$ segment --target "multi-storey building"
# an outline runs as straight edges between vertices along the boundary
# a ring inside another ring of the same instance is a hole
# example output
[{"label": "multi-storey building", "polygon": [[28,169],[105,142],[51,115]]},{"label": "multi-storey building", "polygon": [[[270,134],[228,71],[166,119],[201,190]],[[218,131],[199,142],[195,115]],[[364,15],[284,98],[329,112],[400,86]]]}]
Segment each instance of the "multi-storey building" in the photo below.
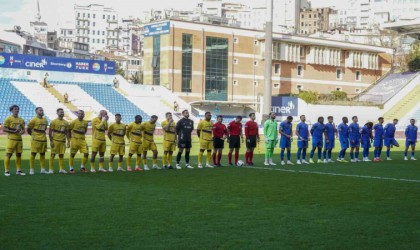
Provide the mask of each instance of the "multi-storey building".
[{"label": "multi-storey building", "polygon": [[[219,26],[175,20],[169,20],[164,23],[154,23],[155,27],[146,29],[155,31],[159,28],[159,32],[145,34],[144,47],[144,84],[164,85],[188,101],[201,101],[205,100],[246,102],[257,101],[263,92],[264,78],[264,59],[265,35],[263,31]],[[293,35],[274,33],[273,38],[273,72],[272,79],[273,95],[297,93],[303,90],[312,90],[321,93],[328,93],[338,89],[354,95],[365,89],[390,70],[392,62],[392,49],[374,46]]]},{"label": "multi-storey building", "polygon": [[313,8],[309,9],[302,9],[299,16],[299,34],[311,34],[315,33],[319,31],[325,32],[330,29],[330,14],[337,12],[330,8]]},{"label": "multi-storey building", "polygon": [[102,5],[92,4],[87,6],[75,5],[74,8],[75,15],[76,41],[80,43],[85,43],[89,44],[90,53],[98,50],[102,50],[106,48],[113,49],[117,49],[119,44],[118,14],[114,9],[106,7]]}]

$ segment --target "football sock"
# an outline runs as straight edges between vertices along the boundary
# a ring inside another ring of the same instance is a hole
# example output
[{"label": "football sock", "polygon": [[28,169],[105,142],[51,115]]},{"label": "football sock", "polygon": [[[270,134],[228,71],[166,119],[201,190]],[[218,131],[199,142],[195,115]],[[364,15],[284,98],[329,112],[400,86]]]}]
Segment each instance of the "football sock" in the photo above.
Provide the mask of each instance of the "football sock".
[{"label": "football sock", "polygon": [[173,153],[171,152],[169,152],[167,158],[167,163],[170,167],[172,164]]},{"label": "football sock", "polygon": [[289,149],[287,152],[287,160],[290,161],[291,157],[291,153]]},{"label": "football sock", "polygon": [[216,152],[213,152],[212,156],[213,164],[216,165],[217,165],[216,154]]},{"label": "football sock", "polygon": [[232,164],[232,152],[229,152],[228,155],[228,163],[231,164]]},{"label": "football sock", "polygon": [[409,152],[405,151],[404,154],[405,157],[407,157],[407,153]]},{"label": "football sock", "polygon": [[127,158],[127,167],[131,167],[131,160],[132,156],[129,154]]},{"label": "football sock", "polygon": [[64,158],[59,158],[59,169],[62,170],[64,169]]},{"label": "football sock", "polygon": [[[21,171],[22,161],[22,157],[20,156],[16,156],[16,167],[17,171]],[[10,161],[10,158],[9,159]]]},{"label": "football sock", "polygon": [[331,159],[332,155],[332,149],[328,150],[328,159]]},{"label": "football sock", "polygon": [[251,151],[250,154],[250,161],[252,164],[253,160],[253,151]]},{"label": "football sock", "polygon": [[99,168],[102,168],[103,170],[104,166],[104,161],[99,161]]},{"label": "football sock", "polygon": [[310,158],[312,159],[314,155],[315,151],[315,148],[311,148],[313,149],[310,151]]},{"label": "football sock", "polygon": [[8,172],[9,171],[10,163],[10,158],[6,156],[4,159],[4,162],[5,172]]},{"label": "football sock", "polygon": [[250,162],[249,157],[250,153],[247,151],[245,154],[246,163],[249,163]]},{"label": "football sock", "polygon": [[142,159],[143,163],[143,165],[147,165],[147,159]]},{"label": "football sock", "polygon": [[302,148],[298,148],[297,156],[297,160],[300,160],[302,152]]},{"label": "football sock", "polygon": [[109,165],[110,170],[112,167],[113,169],[113,163],[110,159],[108,166]]},{"label": "football sock", "polygon": [[198,155],[198,164],[201,165],[202,163],[203,152],[200,151]]},{"label": "football sock", "polygon": [[163,154],[162,157],[162,162],[164,166],[168,165],[167,162],[167,154]]},{"label": "football sock", "polygon": [[217,156],[217,164],[220,164],[222,156],[222,152],[219,152]]},{"label": "football sock", "polygon": [[265,156],[265,161],[268,162],[269,158],[270,160],[269,154],[270,156],[269,149],[266,149]]},{"label": "football sock", "polygon": [[181,159],[182,153],[180,152],[178,152],[176,159],[176,163],[179,164]]},{"label": "football sock", "polygon": [[54,159],[50,156],[49,161],[49,170],[53,170]]},{"label": "football sock", "polygon": [[40,165],[41,169],[45,169],[46,162],[45,155],[44,153],[44,155],[40,155]]},{"label": "football sock", "polygon": [[85,166],[88,160],[88,157],[83,156],[82,161],[82,165]]},{"label": "football sock", "polygon": [[350,152],[350,158],[353,159],[354,159],[354,153],[352,152]]},{"label": "football sock", "polygon": [[376,147],[374,150],[374,157],[376,160],[377,156],[377,151],[378,151]]},{"label": "football sock", "polygon": [[319,150],[318,148],[318,159],[321,159],[321,153],[322,153],[320,148]]},{"label": "football sock", "polygon": [[390,157],[390,149],[388,148],[386,152],[387,157]]},{"label": "football sock", "polygon": [[237,151],[235,151],[235,164],[237,164],[239,157],[239,152]]},{"label": "football sock", "polygon": [[34,169],[35,157],[34,155],[31,155],[30,160],[30,169],[33,170]]},{"label": "football sock", "polygon": [[138,156],[136,158],[136,167],[139,167],[141,162],[141,158],[142,157]]},{"label": "football sock", "polygon": [[211,152],[207,152],[206,163],[209,164],[210,164],[211,160],[211,158],[212,152],[210,151]]},{"label": "football sock", "polygon": [[411,153],[411,157],[414,157],[415,153],[415,151],[412,151]]},{"label": "football sock", "polygon": [[280,158],[282,162],[284,159],[284,151],[286,150],[282,149],[281,148]]},{"label": "football sock", "polygon": [[346,149],[341,150],[343,151],[341,157],[343,160],[346,154]]},{"label": "football sock", "polygon": [[154,158],[152,159],[153,165],[157,165],[157,158]]},{"label": "football sock", "polygon": [[323,152],[323,158],[326,159],[327,157],[327,151],[325,149]]},{"label": "football sock", "polygon": [[303,148],[302,157],[303,160],[306,160],[307,149],[305,148]]},{"label": "football sock", "polygon": [[356,151],[355,156],[356,159],[360,158],[359,157],[359,151]]},{"label": "football sock", "polygon": [[118,168],[122,168],[122,162],[118,162]]},{"label": "football sock", "polygon": [[70,156],[69,163],[70,168],[73,168],[74,164],[74,159],[75,158],[71,157]]},{"label": "football sock", "polygon": [[190,158],[190,152],[186,152],[185,154],[185,158],[186,164],[189,164]]}]

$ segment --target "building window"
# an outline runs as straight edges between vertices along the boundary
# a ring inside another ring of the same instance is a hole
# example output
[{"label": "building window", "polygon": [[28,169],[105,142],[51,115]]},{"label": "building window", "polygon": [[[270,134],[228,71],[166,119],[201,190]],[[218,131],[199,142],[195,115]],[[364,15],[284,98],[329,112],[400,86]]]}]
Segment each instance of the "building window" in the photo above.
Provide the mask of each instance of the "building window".
[{"label": "building window", "polygon": [[304,69],[302,65],[298,65],[297,68],[297,76],[302,77],[304,76]]},{"label": "building window", "polygon": [[258,87],[258,81],[254,81],[254,83],[253,81],[254,87]]},{"label": "building window", "polygon": [[275,83],[274,85],[273,83],[273,88],[277,88],[276,89],[280,88],[280,84],[279,83]]},{"label": "building window", "polygon": [[234,58],[233,61],[234,64],[238,64],[238,59],[236,58]]},{"label": "building window", "polygon": [[342,91],[342,88],[340,87],[336,87],[336,91]]},{"label": "building window", "polygon": [[95,19],[96,18],[96,14],[93,14],[93,18]]},{"label": "building window", "polygon": [[337,80],[342,80],[342,69],[337,69],[336,72],[336,76]]},{"label": "building window", "polygon": [[92,34],[95,35],[95,30],[94,31],[93,29]]},{"label": "building window", "polygon": [[95,22],[93,22],[93,26],[95,27]]},{"label": "building window", "polygon": [[102,31],[102,35],[105,35],[105,31]]},{"label": "building window", "polygon": [[233,83],[233,85],[237,86],[238,84],[238,80],[234,80]]},{"label": "building window", "polygon": [[88,13],[87,17],[90,18],[90,14]]},{"label": "building window", "polygon": [[258,61],[255,60],[254,62],[254,66],[258,66]]},{"label": "building window", "polygon": [[115,20],[115,15],[113,15],[113,20]]},{"label": "building window", "polygon": [[183,34],[182,37],[182,92],[192,92],[192,51],[193,47],[192,36],[191,34]]},{"label": "building window", "polygon": [[360,92],[361,94],[361,89],[360,88],[356,88],[355,91],[355,93],[359,94]]},{"label": "building window", "polygon": [[356,71],[356,81],[361,81],[361,71]]},{"label": "building window", "polygon": [[107,18],[105,17],[107,16],[103,15],[103,19]]},{"label": "building window", "polygon": [[235,37],[234,36],[233,43],[237,44],[239,39],[237,38],[239,37]]},{"label": "building window", "polygon": [[309,14],[309,18],[311,18],[311,14]]},{"label": "building window", "polygon": [[280,64],[274,64],[274,73],[276,74],[280,74]]},{"label": "building window", "polygon": [[304,14],[303,15],[302,13],[301,18],[304,18]]},{"label": "building window", "polygon": [[300,46],[300,58],[304,58],[305,54],[305,48],[302,46]]},{"label": "building window", "polygon": [[258,45],[258,40],[254,40],[254,44],[255,46]]},{"label": "building window", "polygon": [[152,61],[153,73],[153,85],[160,85],[160,46],[161,40],[159,35],[153,37],[153,57]]},{"label": "building window", "polygon": [[77,15],[80,19],[80,13],[77,13]]},{"label": "building window", "polygon": [[100,39],[97,39],[97,43],[100,43]]},{"label": "building window", "polygon": [[301,91],[303,91],[303,85],[296,85],[296,89],[300,92]]},{"label": "building window", "polygon": [[304,26],[304,22],[301,22],[301,26],[303,27]]},{"label": "building window", "polygon": [[205,90],[206,93],[205,100],[227,101],[228,72],[228,47],[229,43],[228,39],[224,38],[216,37],[212,37],[208,36],[206,39],[206,55]]},{"label": "building window", "polygon": [[102,39],[102,43],[105,44],[105,39]]}]

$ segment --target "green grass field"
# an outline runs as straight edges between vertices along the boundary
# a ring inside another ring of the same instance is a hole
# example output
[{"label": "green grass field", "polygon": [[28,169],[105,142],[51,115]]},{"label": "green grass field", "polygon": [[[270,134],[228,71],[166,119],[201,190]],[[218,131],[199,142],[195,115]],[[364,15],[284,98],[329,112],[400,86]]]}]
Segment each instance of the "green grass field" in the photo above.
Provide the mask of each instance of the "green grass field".
[{"label": "green grass field", "polygon": [[[12,161],[11,177],[3,176],[3,164],[5,139],[3,135],[0,139],[0,190],[0,249],[133,249],[148,248],[171,249],[398,249],[418,249],[420,245],[420,161],[402,161],[403,153],[393,149],[391,162],[346,164],[342,163],[266,167],[262,165],[264,146],[255,158],[256,168],[223,167],[214,169],[170,170],[126,173],[77,173],[73,175],[39,175],[39,165],[34,176],[14,176],[14,157]],[[25,136],[24,171],[28,174],[29,138]],[[279,149],[275,149],[276,163],[278,163]],[[196,163],[196,149],[190,161]],[[77,170],[80,163],[79,157],[76,162]],[[245,159],[241,149],[241,159]]]}]

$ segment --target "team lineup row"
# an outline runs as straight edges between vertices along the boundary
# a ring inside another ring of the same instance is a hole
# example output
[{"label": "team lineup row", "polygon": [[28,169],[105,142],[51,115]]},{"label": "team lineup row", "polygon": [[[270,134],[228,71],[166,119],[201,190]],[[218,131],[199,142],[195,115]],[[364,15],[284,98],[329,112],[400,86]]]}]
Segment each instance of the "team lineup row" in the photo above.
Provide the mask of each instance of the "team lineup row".
[{"label": "team lineup row", "polygon": [[[336,128],[332,117],[328,117],[328,123],[324,124],[324,118],[320,117],[310,130],[303,115],[296,129],[298,151],[297,156],[297,164],[306,164],[313,163],[314,152],[318,149],[318,162],[333,162],[331,158],[332,150],[335,146],[335,138],[338,137],[342,148],[339,155],[338,161],[344,161],[347,148],[351,147],[350,157],[352,162],[358,162],[360,143],[363,148],[363,161],[369,161],[369,149],[373,140],[375,149],[375,161],[379,161],[383,145],[387,146],[387,159],[390,160],[390,147],[399,146],[395,138],[395,126],[398,120],[383,127],[384,118],[379,118],[379,123],[374,126],[370,121],[360,129],[357,117],[352,117],[353,123],[347,126],[348,120],[345,116],[343,122]],[[114,156],[119,155],[117,171],[126,171],[122,168],[123,158],[125,154],[125,136],[129,141],[129,151],[127,159],[127,171],[138,171],[149,170],[147,163],[147,152],[152,151],[153,169],[160,169],[157,163],[158,150],[153,138],[158,117],[153,115],[150,120],[142,123],[142,117],[137,115],[134,122],[127,125],[121,122],[121,114],[115,114],[115,123],[108,125],[108,117],[107,112],[103,110],[92,122],[92,145],[90,163],[90,172],[96,172],[95,164],[96,156],[99,155],[99,172],[113,172],[113,166]],[[85,136],[88,130],[88,121],[84,120],[84,110],[78,110],[78,118],[70,123],[64,120],[64,112],[61,108],[57,110],[57,118],[49,124],[41,107],[36,107],[36,116],[27,124],[27,131],[31,136],[30,175],[35,173],[34,167],[36,155],[40,154],[41,173],[54,173],[53,167],[55,155],[59,157],[59,173],[68,173],[64,168],[64,156],[66,149],[70,147],[69,172],[74,173],[74,157],[79,152],[83,154],[80,172],[87,172],[85,167],[88,161],[89,151]],[[200,150],[198,156],[198,168],[203,168],[202,157],[207,150],[205,167],[221,166],[222,150],[227,139],[229,146],[229,152],[228,157],[229,165],[243,165],[239,158],[239,149],[244,140],[242,125],[242,117],[239,116],[227,126],[223,124],[223,117],[218,115],[216,124],[211,121],[212,116],[210,112],[205,112],[205,119],[198,124],[197,133],[199,140]],[[166,114],[166,120],[162,122],[163,134],[163,168],[172,169],[172,157],[177,145],[179,149],[176,159],[176,169],[181,169],[180,162],[182,155],[185,151],[186,168],[193,168],[189,163],[189,156],[192,145],[192,132],[194,128],[194,123],[189,117],[189,112],[184,110],[182,119],[175,123],[170,112]],[[287,164],[292,164],[290,151],[293,138],[292,123],[293,117],[288,117],[279,127],[274,113],[269,113],[270,118],[264,124],[264,131],[266,150],[264,165],[276,165],[272,158],[280,133],[281,165],[285,165],[284,154],[287,150]],[[19,108],[16,104],[10,107],[11,115],[5,120],[3,130],[8,136],[5,161],[5,175],[10,176],[9,166],[12,155],[16,153],[16,167],[18,175],[25,175],[21,170],[21,162],[23,147],[22,136],[25,132],[25,122],[19,116]],[[244,129],[247,149],[245,156],[247,165],[253,165],[253,152],[259,140],[258,125],[255,121],[255,114],[251,113]],[[405,131],[406,141],[405,160],[410,145],[412,149],[411,159],[415,160],[414,155],[417,138],[417,128],[413,119]],[[104,166],[104,158],[106,147],[106,136],[112,142],[108,170]],[[48,172],[45,169],[45,156],[47,149],[47,127],[51,150]],[[312,134],[312,148],[309,162],[306,161],[306,152],[310,138]],[[136,154],[135,169],[131,168],[132,158]],[[324,146],[324,161],[321,160],[321,153]],[[142,159],[143,169],[139,167]],[[231,161],[234,151],[234,162]],[[371,131],[375,129],[375,137]]]},{"label": "team lineup row", "polygon": [[[297,144],[298,148],[297,157],[297,164],[305,164],[314,163],[313,158],[316,150],[318,150],[318,163],[326,163],[333,162],[332,158],[332,151],[335,147],[335,139],[338,138],[341,148],[337,161],[342,162],[346,162],[345,157],[347,149],[350,148],[350,156],[351,162],[359,162],[359,148],[363,147],[363,161],[370,162],[369,153],[373,141],[374,153],[374,161],[382,161],[381,156],[383,146],[387,146],[387,160],[391,160],[390,155],[390,151],[393,146],[400,147],[395,138],[396,126],[399,119],[394,119],[392,123],[389,123],[384,126],[384,117],[378,118],[378,123],[374,125],[370,120],[364,126],[359,126],[357,116],[352,116],[352,123],[348,125],[349,121],[347,117],[342,117],[342,123],[336,127],[332,116],[327,117],[327,123],[324,124],[324,117],[319,117],[317,122],[313,124],[310,130],[306,122],[306,117],[302,115],[296,128]],[[281,135],[280,142],[281,154],[280,152],[281,165],[294,164],[290,161],[291,153],[290,155],[291,144],[293,137],[292,125],[293,117],[290,116],[278,126],[274,113],[270,113],[270,118],[264,124],[264,132],[266,143],[265,165],[275,165],[272,160],[273,151],[278,141],[278,134]],[[408,160],[407,154],[411,146],[411,160],[417,160],[414,156],[418,133],[418,129],[415,124],[415,120],[411,118],[410,123],[405,130],[406,144],[404,155],[404,160]],[[310,135],[312,139],[312,147],[309,162],[306,161],[306,151],[309,146]],[[287,150],[287,162],[284,161],[284,154]],[[323,152],[323,162],[321,155]]]},{"label": "team lineup row", "polygon": [[[22,136],[26,130],[31,137],[30,175],[34,174],[35,159],[38,153],[40,157],[41,174],[54,173],[53,169],[55,156],[58,155],[59,167],[59,173],[68,173],[64,168],[64,156],[66,149],[70,147],[69,172],[74,174],[74,158],[79,151],[83,156],[80,171],[87,172],[86,166],[90,152],[85,137],[88,130],[88,121],[84,120],[84,111],[80,109],[77,113],[78,118],[69,123],[64,118],[64,112],[61,108],[57,110],[57,118],[49,124],[46,118],[42,107],[36,107],[36,115],[26,126],[24,120],[19,117],[19,108],[16,104],[10,107],[11,114],[4,122],[3,131],[8,134],[6,149],[6,156],[4,162],[6,176],[10,176],[10,158],[16,153],[16,174],[25,175],[21,170],[23,145]],[[108,125],[108,116],[106,111],[102,110],[97,117],[91,121],[92,131],[92,142],[90,164],[90,172],[96,172],[95,164],[96,158],[99,154],[99,172],[112,172],[114,157],[119,155],[117,171],[136,171],[149,170],[147,163],[147,152],[152,150],[152,169],[160,169],[157,163],[158,152],[154,139],[154,134],[158,117],[154,115],[149,121],[143,123],[140,115],[135,116],[135,121],[127,125],[121,122],[121,114],[115,114],[115,123]],[[238,165],[240,144],[244,142],[242,131],[242,118],[238,117],[227,126],[222,123],[223,119],[220,115],[216,124],[211,121],[211,114],[207,112],[204,120],[199,123],[197,129],[197,134],[199,138],[200,150],[198,157],[198,168],[203,168],[202,162],[203,154],[207,151],[205,167],[221,166],[220,162],[225,139],[229,142],[229,165]],[[166,120],[162,122],[163,134],[163,153],[162,160],[164,169],[173,169],[172,162],[173,153],[177,145],[179,149],[176,159],[176,169],[181,169],[180,163],[182,155],[185,150],[185,168],[194,168],[189,164],[190,158],[190,150],[192,146],[192,134],[194,127],[194,122],[190,119],[188,110],[184,110],[182,119],[175,123],[170,112],[166,114]],[[247,149],[246,158],[247,164],[252,164],[254,150],[259,139],[258,130],[258,125],[255,121],[255,114],[252,114],[245,129],[247,140]],[[104,168],[104,157],[106,149],[106,136],[112,142],[108,168]],[[125,153],[125,136],[129,141],[129,151],[127,159],[127,169],[122,169],[123,157]],[[48,172],[45,168],[46,164],[45,156],[48,144],[47,137],[49,137],[51,152]],[[131,169],[132,159],[136,155],[135,168]],[[233,150],[235,159],[234,163],[232,163]],[[139,166],[143,160],[143,169]],[[209,163],[213,156],[213,164]]]}]

